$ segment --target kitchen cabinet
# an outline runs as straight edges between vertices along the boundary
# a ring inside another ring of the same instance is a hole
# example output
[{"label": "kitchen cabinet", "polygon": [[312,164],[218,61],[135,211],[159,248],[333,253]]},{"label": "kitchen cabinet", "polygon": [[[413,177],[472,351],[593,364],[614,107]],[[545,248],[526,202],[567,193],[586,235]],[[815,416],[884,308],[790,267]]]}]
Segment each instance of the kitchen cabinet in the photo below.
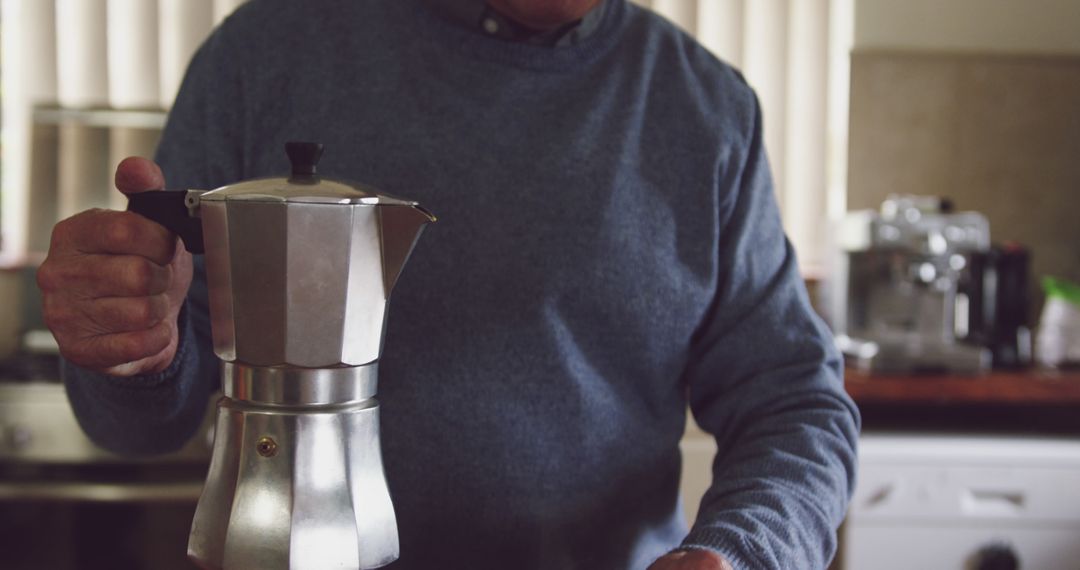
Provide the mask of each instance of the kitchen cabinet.
[{"label": "kitchen cabinet", "polygon": [[843,540],[843,568],[850,570],[906,570],[910,568],[931,568],[943,570],[986,570],[1011,567],[990,565],[988,557],[1011,558],[1024,570],[1063,570],[1080,568],[1080,439],[1056,437],[953,436],[929,434],[865,434],[861,439],[859,479],[846,522]]},{"label": "kitchen cabinet", "polygon": [[209,414],[198,435],[178,452],[146,458],[118,457],[95,446],[79,428],[63,387],[42,361],[32,378],[18,378],[0,369],[0,534],[4,547],[0,566],[6,570],[72,570],[92,568],[175,570],[193,570],[195,566],[186,559],[185,547],[197,499],[201,492],[209,459],[214,414]]},{"label": "kitchen cabinet", "polygon": [[918,405],[930,407],[956,406],[1012,405],[1021,406],[1043,405],[1060,408],[1070,406],[1080,408],[1080,372],[1037,370],[1017,372],[994,372],[978,376],[946,375],[892,376],[869,376],[863,373],[849,370],[846,374],[845,384],[848,392],[861,406],[877,406]]},{"label": "kitchen cabinet", "polygon": [[[1080,570],[1080,374],[1042,371],[996,372],[982,376],[869,377],[849,369],[845,384],[864,413],[864,431],[860,438],[859,476],[833,569],[844,570],[882,570],[920,568],[939,570],[976,570],[994,555],[1001,561],[1013,556],[1024,570]],[[680,446],[683,454],[682,497],[688,524],[693,522],[702,495],[712,481],[711,467],[716,448],[712,438],[689,420]]]},{"label": "kitchen cabinet", "polygon": [[[991,373],[979,376],[869,376],[849,370],[845,385],[863,413],[864,424],[860,442],[858,481],[841,537],[841,549],[836,567],[845,570],[883,570],[917,568],[968,570],[1014,567],[1006,563],[1014,561],[1025,570],[1072,570],[1080,568],[1080,373],[1036,370]],[[1006,566],[990,566],[993,557]]]}]

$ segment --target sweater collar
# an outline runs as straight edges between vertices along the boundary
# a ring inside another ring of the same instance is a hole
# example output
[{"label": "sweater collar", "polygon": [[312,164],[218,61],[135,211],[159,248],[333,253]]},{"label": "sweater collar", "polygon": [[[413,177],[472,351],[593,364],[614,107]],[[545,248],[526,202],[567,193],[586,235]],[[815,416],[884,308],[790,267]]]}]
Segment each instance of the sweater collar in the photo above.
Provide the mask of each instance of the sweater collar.
[{"label": "sweater collar", "polygon": [[399,11],[404,18],[412,18],[418,34],[426,44],[441,51],[450,50],[475,59],[495,63],[501,63],[527,70],[557,72],[579,69],[607,53],[618,41],[633,12],[642,10],[626,0],[606,0],[596,9],[598,21],[594,30],[574,45],[560,46],[548,46],[503,40],[478,31],[475,27],[460,24],[436,8],[435,0],[394,0],[385,3]]},{"label": "sweater collar", "polygon": [[500,13],[487,4],[484,0],[425,0],[433,9],[444,17],[469,29],[485,35],[516,43],[553,47],[560,47],[576,45],[593,33],[600,25],[603,19],[604,11],[610,1],[603,1],[582,18],[549,31],[537,31],[515,21]]}]

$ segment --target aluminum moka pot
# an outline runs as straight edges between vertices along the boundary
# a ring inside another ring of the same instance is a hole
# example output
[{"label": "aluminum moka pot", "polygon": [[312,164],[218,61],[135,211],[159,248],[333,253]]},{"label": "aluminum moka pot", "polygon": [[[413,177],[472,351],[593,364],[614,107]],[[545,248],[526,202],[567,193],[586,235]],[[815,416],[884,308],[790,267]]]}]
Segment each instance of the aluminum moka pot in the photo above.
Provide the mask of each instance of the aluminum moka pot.
[{"label": "aluminum moka pot", "polygon": [[214,447],[206,483],[197,507],[188,545],[188,556],[203,568],[237,570],[367,569],[381,567],[399,558],[396,521],[382,466],[376,393],[377,371],[390,293],[423,228],[436,218],[415,202],[386,195],[365,186],[322,178],[315,172],[323,145],[291,142],[285,147],[293,166],[290,177],[249,180],[210,191],[154,191],[131,195],[129,209],[159,222],[178,234],[192,253],[205,253],[214,352],[221,359],[224,398],[219,402]]}]

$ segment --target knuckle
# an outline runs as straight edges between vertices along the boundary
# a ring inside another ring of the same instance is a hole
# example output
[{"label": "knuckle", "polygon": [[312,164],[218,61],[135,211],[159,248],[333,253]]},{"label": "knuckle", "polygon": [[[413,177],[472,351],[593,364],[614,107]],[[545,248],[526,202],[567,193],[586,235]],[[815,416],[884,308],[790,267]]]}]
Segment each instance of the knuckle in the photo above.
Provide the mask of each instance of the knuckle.
[{"label": "knuckle", "polygon": [[87,277],[93,277],[86,274],[86,266],[76,259],[67,256],[54,259],[50,257],[39,267],[35,277],[39,288],[43,293],[56,292],[62,292],[71,288],[80,288],[85,286]]},{"label": "knuckle", "polygon": [[54,332],[63,327],[65,320],[61,313],[54,308],[46,307],[43,308],[42,315],[42,320],[48,329]]},{"label": "knuckle", "polygon": [[57,223],[53,228],[50,238],[50,251],[54,251],[62,248],[66,246],[69,239],[71,223],[70,219],[65,219]]},{"label": "knuckle", "polygon": [[100,217],[100,211],[94,210],[89,210],[74,215],[58,222],[54,225],[50,240],[50,251],[61,251],[69,249],[81,242],[86,242],[86,230],[95,226],[95,218]]},{"label": "knuckle", "polygon": [[125,272],[127,283],[132,292],[137,295],[148,295],[152,286],[154,274],[149,262],[140,258],[136,258],[125,261]]},{"label": "knuckle", "polygon": [[35,276],[38,288],[43,291],[52,291],[56,289],[57,281],[56,271],[54,268],[54,261],[46,260],[39,268]]},{"label": "knuckle", "polygon": [[44,296],[42,304],[42,317],[43,321],[49,329],[55,331],[64,328],[71,320],[72,311],[61,302],[56,301],[50,296]]},{"label": "knuckle", "polygon": [[129,216],[115,216],[104,226],[104,238],[107,245],[113,250],[122,251],[127,249],[138,238],[138,222]]},{"label": "knuckle", "polygon": [[156,323],[164,319],[168,316],[170,309],[170,305],[168,295],[163,293],[150,298],[149,299],[149,313]]},{"label": "knuckle", "polygon": [[156,317],[152,298],[148,297],[132,300],[129,316],[129,319],[132,326],[140,328],[150,328],[156,321]]}]

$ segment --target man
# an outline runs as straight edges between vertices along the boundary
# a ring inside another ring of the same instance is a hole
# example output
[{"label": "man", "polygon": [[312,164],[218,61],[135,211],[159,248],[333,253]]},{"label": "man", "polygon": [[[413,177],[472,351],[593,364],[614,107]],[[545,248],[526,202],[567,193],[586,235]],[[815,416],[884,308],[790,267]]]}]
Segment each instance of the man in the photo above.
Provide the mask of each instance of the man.
[{"label": "man", "polygon": [[[172,188],[206,188],[283,171],[282,143],[291,139],[319,140],[328,146],[319,170],[416,199],[441,217],[420,242],[394,293],[380,375],[384,460],[399,519],[402,555],[395,568],[532,568],[771,569],[824,568],[835,550],[835,534],[853,483],[858,414],[842,389],[840,363],[827,332],[811,312],[793,254],[781,228],[762,145],[760,108],[742,78],[669,23],[623,0],[383,0],[256,0],[219,27],[195,57],[164,134],[157,163],[132,158],[117,169],[117,187],[127,193],[165,186],[162,169]],[[179,446],[195,430],[210,392],[220,383],[210,347],[204,272],[164,229],[129,213],[93,211],[59,223],[40,275],[47,319],[68,362],[64,377],[82,427],[101,444],[124,453],[156,453]],[[688,535],[678,506],[679,451],[687,400],[699,424],[718,438],[714,479]]]}]

